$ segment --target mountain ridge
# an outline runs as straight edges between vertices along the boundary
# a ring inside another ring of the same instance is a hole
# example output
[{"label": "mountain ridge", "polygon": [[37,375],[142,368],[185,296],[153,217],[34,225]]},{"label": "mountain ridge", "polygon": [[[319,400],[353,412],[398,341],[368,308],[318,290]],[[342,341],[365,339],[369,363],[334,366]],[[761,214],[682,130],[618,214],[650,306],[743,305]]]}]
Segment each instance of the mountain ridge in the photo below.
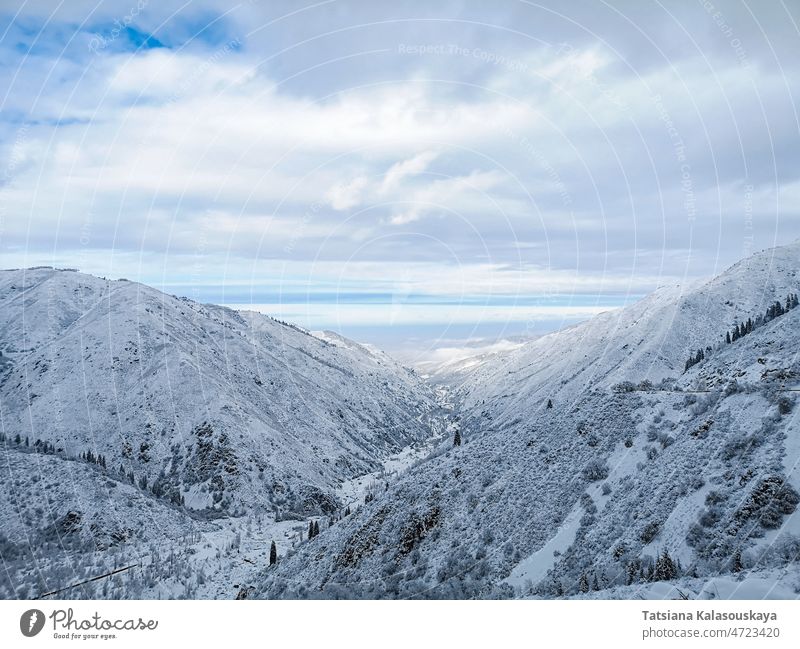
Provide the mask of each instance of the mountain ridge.
[{"label": "mountain ridge", "polygon": [[[133,283],[47,269],[0,272],[0,401],[7,466],[1,486],[6,496],[0,550],[8,569],[0,582],[0,591],[20,596],[59,588],[124,563],[142,567],[101,586],[80,586],[75,595],[119,597],[419,598],[599,597],[736,596],[762,592],[797,597],[800,574],[795,561],[800,549],[800,440],[795,393],[800,377],[800,309],[789,308],[728,344],[725,333],[800,289],[800,242],[758,254],[691,288],[665,287],[631,305],[505,351],[484,355],[477,366],[451,375],[448,390],[438,377],[434,388],[381,352],[329,332],[310,332],[259,314],[200,304]],[[269,565],[270,541],[276,541],[278,565]]]},{"label": "mountain ridge", "polygon": [[[275,490],[310,489],[322,499],[311,508],[331,508],[338,483],[377,468],[380,459],[431,435],[427,414],[433,407],[433,394],[417,376],[384,357],[379,359],[359,346],[335,347],[297,328],[254,312],[241,312],[171,296],[127,280],[108,281],[71,271],[39,268],[0,272],[0,334],[6,366],[0,384],[5,430],[52,443],[72,456],[87,450],[104,455],[110,467],[120,466],[149,481],[174,475],[171,488],[183,490],[189,485],[193,504],[202,500],[197,492],[213,478],[232,498],[213,501],[209,492],[203,507],[242,507],[247,500],[260,507],[275,507]],[[196,433],[206,423],[212,427],[213,446],[209,452],[236,457],[235,469],[195,482],[189,481],[190,464],[182,449],[203,447]],[[370,392],[369,401],[358,395]]]},{"label": "mountain ridge", "polygon": [[[724,335],[737,323],[798,291],[800,244],[759,253],[689,290],[666,286],[634,304],[491,357],[457,382],[453,399],[460,404],[461,447],[446,442],[373,501],[279,566],[260,575],[259,594],[268,597],[346,597],[433,598],[586,596],[587,590],[607,597],[661,596],[666,581],[700,597],[715,578],[763,580],[761,576],[781,565],[781,594],[799,574],[785,561],[799,542],[800,443],[794,396],[786,391],[786,381],[800,378],[799,309],[792,309],[730,345]],[[686,357],[698,348],[709,349],[704,359],[684,372]]]}]

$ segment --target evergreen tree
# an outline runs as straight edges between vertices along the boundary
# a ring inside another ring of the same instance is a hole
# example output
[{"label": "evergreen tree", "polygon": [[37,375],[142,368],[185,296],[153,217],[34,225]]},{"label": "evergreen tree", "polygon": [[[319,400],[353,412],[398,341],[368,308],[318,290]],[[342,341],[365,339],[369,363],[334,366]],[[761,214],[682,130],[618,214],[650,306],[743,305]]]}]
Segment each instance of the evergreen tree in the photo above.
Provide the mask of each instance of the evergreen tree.
[{"label": "evergreen tree", "polygon": [[627,576],[626,581],[626,585],[630,585],[634,583],[639,575],[639,568],[638,561],[632,561],[626,565],[626,570]]},{"label": "evergreen tree", "polygon": [[320,535],[319,534],[320,532],[319,523],[320,522],[316,521],[314,523],[314,536]]},{"label": "evergreen tree", "polygon": [[662,553],[658,558],[655,566],[654,579],[657,581],[667,581],[673,579],[677,576],[677,569],[672,559],[665,548]]},{"label": "evergreen tree", "polygon": [[461,444],[461,437],[459,428],[456,428],[453,441],[453,446],[460,446]]},{"label": "evergreen tree", "polygon": [[600,585],[598,581],[597,575],[595,574],[593,579],[593,583],[592,588],[595,592],[600,590]]},{"label": "evergreen tree", "polygon": [[727,344],[731,344],[731,337],[729,332],[726,332],[726,342]]},{"label": "evergreen tree", "polygon": [[552,409],[553,406],[552,401],[551,399],[548,399],[546,407],[548,409]]},{"label": "evergreen tree", "polygon": [[696,353],[690,355],[685,364],[685,371],[688,371],[689,368],[700,362],[705,358],[705,354],[702,349],[698,349]]},{"label": "evergreen tree", "polygon": [[587,593],[589,590],[589,581],[586,573],[582,573],[579,580],[579,589],[581,593]]},{"label": "evergreen tree", "polygon": [[732,559],[732,571],[737,573],[743,571],[744,567],[742,560],[741,552],[738,548],[734,553]]},{"label": "evergreen tree", "polygon": [[313,521],[310,521],[307,535],[309,540],[314,537],[314,528]]},{"label": "evergreen tree", "polygon": [[274,540],[271,543],[269,558],[269,565],[271,566],[277,564],[277,549]]}]

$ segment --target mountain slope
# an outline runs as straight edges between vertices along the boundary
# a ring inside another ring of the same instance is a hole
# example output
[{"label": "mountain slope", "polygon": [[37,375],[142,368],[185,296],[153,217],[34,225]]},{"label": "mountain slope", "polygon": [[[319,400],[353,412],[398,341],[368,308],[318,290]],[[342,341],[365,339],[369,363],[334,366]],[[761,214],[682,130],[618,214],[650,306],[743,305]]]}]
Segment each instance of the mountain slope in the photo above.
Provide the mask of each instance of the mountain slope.
[{"label": "mountain slope", "polygon": [[[299,548],[296,554],[258,576],[258,592],[265,597],[490,597],[579,595],[582,590],[619,588],[633,598],[659,580],[709,580],[720,574],[736,576],[786,564],[798,555],[800,527],[800,448],[795,391],[800,381],[800,309],[789,310],[731,344],[725,343],[725,331],[800,289],[800,243],[751,256],[711,281],[686,289],[664,288],[634,305],[486,359],[456,385],[464,444],[454,449],[448,442],[354,513]],[[684,372],[686,358],[698,349],[705,349],[705,359]]]},{"label": "mountain slope", "polygon": [[[479,400],[502,400],[509,413],[524,411],[529,407],[517,399],[526,400],[535,395],[569,401],[589,387],[608,387],[620,381],[649,379],[654,382],[680,373],[690,352],[722,342],[726,331],[742,320],[764,311],[769,304],[797,290],[800,283],[800,242],[756,254],[739,262],[711,281],[684,288],[679,286],[664,287],[629,307],[602,314],[586,322],[540,338],[512,352],[496,354],[460,381],[467,408],[475,407]],[[493,414],[498,417],[502,411],[497,402]]]},{"label": "mountain slope", "polygon": [[383,458],[431,435],[428,415],[433,405],[433,393],[413,372],[354,343],[335,345],[265,316],[180,299],[126,280],[110,281],[70,271],[38,268],[0,272],[0,348],[4,362],[0,374],[0,400],[4,436],[52,445],[56,457],[102,459],[108,472],[193,510],[209,510],[227,514],[258,508],[303,514],[333,512],[338,506],[333,495],[341,482],[378,469]]}]

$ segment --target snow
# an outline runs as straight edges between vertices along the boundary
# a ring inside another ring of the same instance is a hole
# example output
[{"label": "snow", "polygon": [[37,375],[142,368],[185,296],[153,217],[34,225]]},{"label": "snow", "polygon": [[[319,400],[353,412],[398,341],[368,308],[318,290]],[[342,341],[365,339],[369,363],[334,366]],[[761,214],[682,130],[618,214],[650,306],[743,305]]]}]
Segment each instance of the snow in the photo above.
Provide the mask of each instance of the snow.
[{"label": "snow", "polygon": [[800,492],[800,420],[798,416],[800,409],[796,407],[793,412],[786,430],[786,435],[784,443],[783,465],[785,473],[794,487]]},{"label": "snow", "polygon": [[439,410],[431,416],[430,423],[433,432],[431,437],[422,442],[406,446],[399,452],[388,457],[383,460],[381,469],[343,482],[336,492],[339,500],[346,506],[354,507],[362,503],[369,492],[375,492],[388,483],[396,481],[402,474],[416,463],[425,458],[445,439],[451,439],[454,423],[452,419],[453,406],[449,390],[444,386],[437,386],[434,397]]},{"label": "snow", "polygon": [[777,583],[774,575],[769,578],[751,577],[739,581],[723,577],[716,577],[709,580],[705,583],[697,596],[698,599],[719,599],[728,600],[732,599],[745,600],[798,599],[798,593],[794,590],[785,585]]},{"label": "snow", "polygon": [[[137,564],[136,570],[68,595],[94,597],[555,597],[798,597],[800,574],[790,559],[800,530],[800,514],[781,515],[769,530],[743,507],[766,480],[783,477],[800,489],[799,405],[787,413],[776,405],[800,374],[800,309],[793,310],[729,345],[724,344],[725,330],[798,287],[799,244],[752,256],[709,282],[662,289],[633,305],[538,339],[435,367],[429,384],[382,352],[327,331],[311,333],[265,316],[177,299],[144,286],[44,268],[0,273],[0,386],[4,431],[53,444],[59,451],[46,453],[6,438],[4,466],[0,473],[4,596],[34,596],[42,584],[62,586],[120,565]],[[647,562],[664,550],[680,562],[685,572],[667,583],[646,581]],[[708,347],[705,360],[683,372],[689,351]],[[105,468],[79,458],[86,449],[107,457]],[[580,594],[577,583],[584,574],[599,590]],[[746,569],[732,574],[731,558],[740,549]],[[269,567],[269,546],[276,542],[279,565]],[[320,536],[306,538],[310,521],[319,522]],[[639,386],[631,392],[613,389],[623,381]],[[453,447],[456,426],[464,443]]]},{"label": "snow", "polygon": [[519,562],[505,582],[518,589],[522,589],[543,579],[552,568],[557,557],[565,551],[573,542],[585,509],[580,505],[576,505],[561,524],[552,538],[547,541],[541,548],[528,557]]},{"label": "snow", "polygon": [[398,453],[386,458],[383,462],[383,468],[377,471],[345,481],[337,490],[337,496],[342,503],[346,505],[355,506],[361,503],[368,492],[373,491],[385,483],[393,481],[401,474],[416,462],[426,457],[434,447],[439,438],[433,438],[423,445],[407,446]]},{"label": "snow", "polygon": [[[234,515],[251,508],[298,507],[309,487],[332,498],[340,482],[375,470],[386,457],[431,436],[428,414],[435,408],[434,392],[418,377],[386,356],[330,333],[325,342],[296,327],[250,312],[239,312],[174,297],[129,281],[112,282],[80,273],[43,269],[0,272],[0,339],[7,365],[0,388],[5,430],[56,444],[73,457],[88,449],[106,456],[109,468],[121,466],[151,484],[161,474],[184,495],[187,507],[201,509],[211,506]],[[200,476],[193,467],[209,464],[195,455],[201,450],[196,430],[207,421],[213,430],[208,458],[228,455],[226,469],[210,467]]]},{"label": "snow", "polygon": [[[382,597],[502,597],[531,591],[537,596],[552,597],[554,579],[567,595],[574,593],[582,573],[599,582],[600,594],[613,587],[634,597],[638,589],[673,587],[639,580],[626,591],[627,563],[654,558],[665,550],[687,570],[702,575],[729,573],[733,551],[739,546],[748,565],[761,555],[760,544],[774,533],[759,526],[759,517],[742,523],[736,514],[765,478],[779,474],[786,454],[798,453],[796,447],[784,446],[784,434],[792,428],[795,414],[778,416],[776,404],[782,385],[772,377],[798,372],[800,309],[788,312],[731,345],[724,344],[725,330],[798,289],[799,243],[748,258],[714,280],[683,287],[665,287],[637,303],[511,349],[436,368],[435,384],[452,386],[453,418],[458,417],[464,445],[454,450],[443,444],[422,462],[410,467],[343,525],[324,534],[326,557],[319,561],[303,548],[261,585],[260,596],[289,597],[302,595],[280,581],[290,574],[331,596]],[[711,347],[705,360],[684,373],[685,358],[698,347]],[[603,480],[586,478],[585,469],[595,460],[609,472]],[[343,565],[335,560],[356,543],[364,551]],[[763,566],[785,562],[772,542]],[[630,393],[612,390],[623,381],[645,386]],[[711,493],[716,514],[699,522]],[[415,575],[396,584],[385,575]],[[792,532],[796,515],[781,520]],[[396,553],[405,543],[414,549],[407,555]]]}]

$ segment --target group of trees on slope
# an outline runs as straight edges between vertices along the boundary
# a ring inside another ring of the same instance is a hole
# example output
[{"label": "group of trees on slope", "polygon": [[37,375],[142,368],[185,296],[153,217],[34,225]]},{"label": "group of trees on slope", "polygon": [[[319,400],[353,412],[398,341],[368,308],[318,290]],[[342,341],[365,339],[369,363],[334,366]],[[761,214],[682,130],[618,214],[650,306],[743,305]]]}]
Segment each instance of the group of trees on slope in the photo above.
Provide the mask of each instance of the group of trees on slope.
[{"label": "group of trees on slope", "polygon": [[[759,314],[754,318],[749,318],[745,321],[735,324],[734,328],[725,332],[725,344],[731,344],[774,319],[781,316],[800,305],[800,301],[796,293],[789,293],[784,301],[777,300],[766,309],[765,313]],[[695,352],[691,353],[685,364],[685,371],[704,360],[706,353],[712,351],[709,346],[705,350],[699,349]]]}]

